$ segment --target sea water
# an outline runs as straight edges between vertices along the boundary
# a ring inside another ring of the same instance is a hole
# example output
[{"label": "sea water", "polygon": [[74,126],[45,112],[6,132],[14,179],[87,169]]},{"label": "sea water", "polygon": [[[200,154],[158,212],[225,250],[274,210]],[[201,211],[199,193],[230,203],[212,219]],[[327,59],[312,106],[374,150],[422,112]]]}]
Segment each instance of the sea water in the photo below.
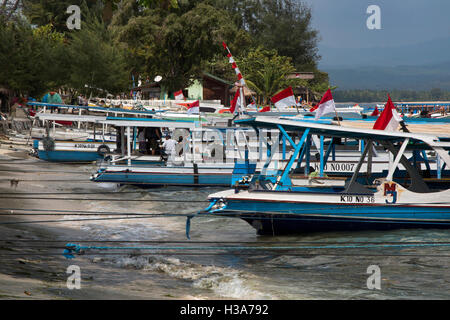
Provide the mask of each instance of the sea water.
[{"label": "sea water", "polygon": [[[84,278],[94,277],[81,283],[85,292],[91,288],[91,298],[105,298],[100,289],[107,287],[121,298],[130,297],[181,299],[384,299],[389,298],[404,299],[450,299],[449,249],[444,247],[411,248],[307,250],[286,252],[277,250],[253,251],[210,251],[199,249],[193,254],[183,249],[153,253],[145,250],[124,250],[110,254],[100,251],[93,251],[62,264],[81,264]],[[226,245],[241,246],[254,245],[277,246],[308,242],[346,245],[352,242],[366,242],[449,241],[450,230],[414,230],[334,232],[284,236],[258,236],[253,228],[246,222],[236,218],[194,217],[191,222],[190,241],[186,237],[186,216],[166,216],[156,218],[112,220],[91,220],[41,224],[61,243],[76,241],[82,245],[147,247],[152,246],[197,246]],[[63,200],[11,200],[1,206],[31,209],[81,210],[100,213],[98,218],[104,218],[102,212],[187,214],[195,213],[207,206],[207,202],[195,202],[206,200],[208,195],[225,188],[200,188],[174,187],[143,189],[127,186],[89,182],[89,175],[95,171],[95,166],[51,164],[35,160],[26,160],[34,163],[25,167],[36,173],[16,173],[11,176],[24,179],[37,179],[32,182],[20,182],[14,192],[49,192],[67,199],[76,197],[94,199],[89,201]],[[369,289],[367,284],[369,276],[368,267],[374,265],[380,268],[381,289]],[[58,275],[48,274],[48,289],[64,280],[64,272]],[[66,192],[93,192],[86,195],[62,195]],[[76,219],[81,217],[65,214],[57,218]],[[95,193],[103,191],[115,192],[114,196]],[[39,170],[57,170],[62,172],[44,173]],[[11,190],[8,184],[2,183],[3,190]],[[62,255],[50,259],[64,261]],[[106,199],[116,199],[124,201],[110,201]],[[99,241],[93,244],[86,240]],[[102,241],[116,241],[108,244]],[[41,217],[45,221],[51,218]]]}]

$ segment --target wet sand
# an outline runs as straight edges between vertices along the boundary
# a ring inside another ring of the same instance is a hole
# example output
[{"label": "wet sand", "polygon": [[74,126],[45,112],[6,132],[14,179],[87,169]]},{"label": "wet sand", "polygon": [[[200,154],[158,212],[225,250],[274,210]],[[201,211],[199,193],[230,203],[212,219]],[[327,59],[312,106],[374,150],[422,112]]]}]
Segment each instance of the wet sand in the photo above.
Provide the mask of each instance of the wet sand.
[{"label": "wet sand", "polygon": [[[15,224],[4,224],[5,222],[80,218],[63,212],[60,216],[24,216],[16,214],[36,210],[76,210],[93,212],[154,213],[192,213],[204,208],[204,204],[192,201],[206,199],[207,195],[219,190],[171,188],[157,189],[111,195],[113,191],[140,190],[129,187],[118,189],[116,185],[89,182],[89,177],[95,170],[95,164],[71,165],[44,162],[28,156],[26,148],[19,146],[12,148],[0,146],[0,207],[7,216],[0,216],[0,240],[10,239],[10,242],[0,241],[0,299],[216,299],[441,299],[449,299],[450,277],[448,270],[449,248],[415,248],[380,250],[356,250],[329,252],[335,255],[326,255],[322,252],[293,256],[277,252],[264,252],[246,255],[224,252],[213,255],[136,254],[132,253],[110,255],[94,252],[68,260],[62,256],[64,245],[70,243],[88,244],[87,240],[102,240],[133,241],[133,245],[142,246],[142,240],[185,241],[185,217],[53,223]],[[205,217],[191,220],[191,240],[223,243],[234,241],[239,243],[252,242],[279,244],[288,241],[339,242],[346,243],[354,241],[445,241],[449,239],[450,230],[397,230],[386,232],[341,232],[281,237],[257,237],[253,228],[240,219],[230,219]],[[367,290],[367,267],[374,264],[382,268],[382,291]],[[71,290],[66,287],[67,269],[71,264],[81,267],[81,290]],[[63,200],[25,199],[11,199],[11,193],[24,193],[31,198],[31,192],[43,192],[61,196]],[[88,195],[78,195],[76,197],[97,199],[91,201],[69,200],[63,193],[92,192]],[[94,192],[108,191],[108,196],[124,200],[115,202],[106,200],[106,196]],[[164,199],[182,199],[181,203],[165,202]],[[146,202],[134,202],[129,199],[158,200]],[[13,178],[19,180],[17,185],[10,183]],[[394,256],[409,253],[413,256]]]},{"label": "wet sand", "polygon": [[[66,259],[62,254],[66,241],[71,240],[93,239],[89,230],[64,226],[68,223],[40,223],[38,224],[0,224],[0,240],[15,240],[10,242],[0,241],[0,299],[195,299],[202,298],[202,290],[191,290],[188,280],[184,283],[161,272],[150,272],[146,270],[119,268],[113,265],[104,264],[101,257],[78,256],[73,260]],[[26,170],[38,170],[43,167],[52,170],[64,168],[69,171],[82,169],[80,174],[70,174],[69,178],[85,178],[90,190],[101,189],[89,181],[89,176],[92,172],[92,166],[87,165],[64,166],[46,163],[28,156],[26,148],[8,148],[0,148],[0,194],[9,193],[67,191],[63,189],[64,182],[45,182],[38,179],[64,179],[64,173],[13,173],[14,168]],[[7,199],[0,199],[1,208],[89,210],[89,202],[65,201],[51,201]],[[0,216],[0,223],[39,220],[51,220],[63,218],[52,216],[17,216],[11,211],[0,210],[1,213],[9,212],[11,216]],[[81,270],[81,290],[67,288],[66,282],[69,275],[66,271],[69,265],[78,265]],[[32,179],[37,181],[19,181],[17,186],[11,185],[9,179]],[[33,162],[33,165],[21,166],[14,162]],[[197,296],[191,296],[185,293],[190,290]],[[76,188],[84,190],[83,183]],[[210,293],[205,298],[215,298]],[[22,240],[38,240],[36,243]],[[55,240],[61,240],[57,243],[47,242]],[[12,164],[5,164],[8,160]]]}]

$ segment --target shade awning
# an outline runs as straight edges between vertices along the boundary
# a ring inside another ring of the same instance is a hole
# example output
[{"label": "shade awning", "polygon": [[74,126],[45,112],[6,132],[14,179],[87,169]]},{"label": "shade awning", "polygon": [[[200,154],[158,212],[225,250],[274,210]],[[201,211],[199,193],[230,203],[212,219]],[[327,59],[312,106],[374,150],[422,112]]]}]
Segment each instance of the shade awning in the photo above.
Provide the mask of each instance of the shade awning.
[{"label": "shade awning", "polygon": [[[249,96],[256,95],[256,93],[252,90],[247,87],[242,88],[244,89],[244,96]],[[238,89],[238,86],[234,86],[233,88],[229,90],[229,92],[235,94]]]}]

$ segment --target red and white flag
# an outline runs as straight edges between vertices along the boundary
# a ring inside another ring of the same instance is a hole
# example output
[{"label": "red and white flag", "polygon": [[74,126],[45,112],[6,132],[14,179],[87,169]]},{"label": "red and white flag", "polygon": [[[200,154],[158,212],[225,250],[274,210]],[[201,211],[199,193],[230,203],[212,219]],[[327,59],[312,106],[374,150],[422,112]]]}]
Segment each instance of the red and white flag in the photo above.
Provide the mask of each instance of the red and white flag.
[{"label": "red and white flag", "polygon": [[240,87],[237,91],[236,89],[236,93],[232,101],[231,102],[230,112],[233,114],[238,113],[243,104],[242,105],[241,98],[241,94],[240,94],[242,89]]},{"label": "red and white flag", "polygon": [[257,112],[270,112],[271,111],[270,106],[266,106],[264,107]]},{"label": "red and white flag", "polygon": [[244,86],[246,85],[245,80],[244,80],[242,75],[228,47],[225,42],[222,42],[222,44],[225,50],[227,50],[227,57],[229,58],[229,62],[232,66],[233,70],[234,69],[238,79],[241,85]]},{"label": "red and white flag", "polygon": [[176,92],[175,91],[174,96],[175,100],[184,100],[184,96],[182,90],[180,90]]},{"label": "red and white flag", "polygon": [[190,104],[188,104],[187,109],[188,107],[187,113],[190,114],[199,114],[199,100],[196,101]]},{"label": "red and white flag", "polygon": [[331,93],[331,89],[328,89],[322,98],[317,107],[315,116],[315,120],[317,120],[322,116],[325,114],[332,112],[336,112],[335,103]]},{"label": "red and white flag", "polygon": [[249,109],[257,109],[257,106],[255,102],[254,101],[248,105],[247,106],[246,108]]},{"label": "red and white flag", "polygon": [[285,108],[292,106],[296,106],[297,102],[293,93],[292,87],[290,85],[288,88],[283,90],[272,97],[271,100],[275,105],[276,108],[280,111]]},{"label": "red and white flag", "polygon": [[371,115],[372,116],[378,116],[380,113],[377,107],[377,105]]},{"label": "red and white flag", "polygon": [[382,130],[392,131],[396,131],[402,119],[399,114],[398,114],[394,105],[389,95],[388,96],[388,100],[385,106],[383,111],[379,117],[376,121],[373,127],[373,129]]}]

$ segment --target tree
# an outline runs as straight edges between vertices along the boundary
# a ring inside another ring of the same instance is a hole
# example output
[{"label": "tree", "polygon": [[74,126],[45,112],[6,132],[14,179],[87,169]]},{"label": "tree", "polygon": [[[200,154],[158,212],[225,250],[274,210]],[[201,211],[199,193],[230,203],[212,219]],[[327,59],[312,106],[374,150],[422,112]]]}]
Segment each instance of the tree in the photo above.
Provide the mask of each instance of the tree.
[{"label": "tree", "polygon": [[113,13],[118,7],[120,0],[105,0],[101,1],[97,0],[48,0],[44,1],[40,0],[23,0],[23,12],[32,24],[39,26],[50,24],[54,27],[56,31],[63,32],[68,31],[66,24],[69,14],[66,12],[68,7],[75,4],[81,8],[82,21],[88,19],[88,16],[94,13],[98,18],[102,18],[105,23],[107,24],[111,21]]},{"label": "tree", "polygon": [[65,74],[58,71],[61,70],[61,60],[60,58],[63,54],[63,35],[56,32],[49,26],[33,29],[25,20],[17,19],[17,21],[11,22],[0,21],[0,71],[0,83],[5,84],[13,90],[20,92],[38,96],[48,89],[56,87],[64,83]]},{"label": "tree", "polygon": [[290,79],[286,76],[295,72],[295,69],[292,63],[292,58],[281,56],[277,54],[276,50],[267,50],[260,47],[255,50],[250,52],[247,56],[241,59],[239,65],[250,88],[256,91],[259,97],[262,98],[262,103],[267,104],[270,98],[277,92],[290,86],[306,85],[306,81],[299,79]]},{"label": "tree", "polygon": [[[203,3],[198,4],[191,8],[180,4],[178,9],[165,10],[160,8],[143,10],[130,18],[126,24],[115,29],[118,40],[126,44],[128,55],[134,57],[132,68],[134,73],[152,77],[156,75],[161,75],[163,79],[160,83],[170,91],[174,91],[189,86],[193,80],[201,77],[205,63],[222,50],[221,41],[232,38],[236,31],[226,12]],[[121,20],[113,19],[117,22]]]},{"label": "tree", "polygon": [[216,5],[232,14],[234,23],[237,25],[238,29],[247,31],[254,40],[255,46],[263,46],[268,49],[276,49],[279,55],[291,57],[294,65],[297,70],[306,71],[315,71],[319,58],[317,46],[318,38],[318,32],[311,28],[311,9],[301,1],[291,0],[215,0]]},{"label": "tree", "polygon": [[91,15],[86,22],[82,23],[82,29],[72,33],[72,38],[67,48],[67,64],[70,75],[68,81],[68,85],[73,88],[86,94],[93,93],[101,94],[122,92],[128,89],[127,83],[129,78],[129,72],[126,68],[125,58],[120,45],[114,43],[111,34],[103,22],[93,15]]}]

